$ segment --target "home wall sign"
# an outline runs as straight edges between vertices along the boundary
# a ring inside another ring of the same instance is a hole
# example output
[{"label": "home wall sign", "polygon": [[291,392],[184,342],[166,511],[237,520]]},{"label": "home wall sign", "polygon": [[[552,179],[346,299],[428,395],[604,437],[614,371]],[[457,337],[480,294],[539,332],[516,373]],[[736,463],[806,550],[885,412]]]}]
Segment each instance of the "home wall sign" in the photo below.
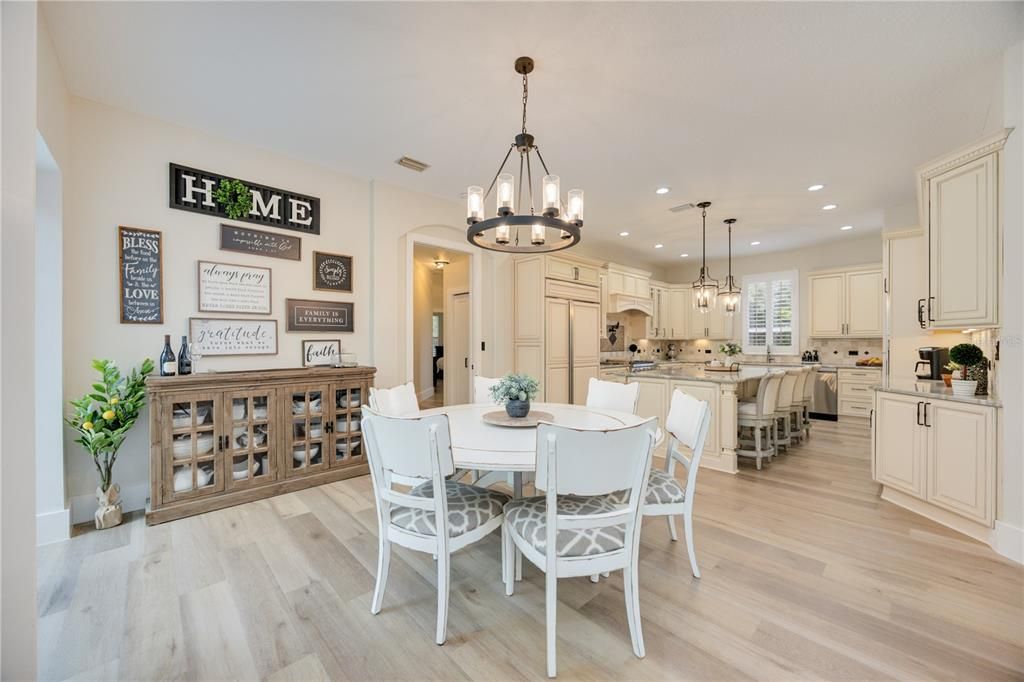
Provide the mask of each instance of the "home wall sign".
[{"label": "home wall sign", "polygon": [[215,356],[246,355],[274,355],[278,353],[277,334],[277,321],[272,319],[250,320],[239,319],[199,318],[189,318],[189,336],[193,343],[194,353],[201,353],[202,357]]},{"label": "home wall sign", "polygon": [[200,312],[217,312],[271,315],[271,270],[267,268],[223,263],[199,260],[197,264],[198,290],[198,308]]},{"label": "home wall sign", "polygon": [[301,238],[267,232],[250,228],[225,224],[221,224],[220,249],[223,250],[297,261],[301,260]]},{"label": "home wall sign", "polygon": [[[318,198],[259,184],[245,180],[241,180],[252,192],[252,205],[248,215],[236,219],[309,234],[320,234],[320,202]],[[170,191],[169,206],[173,208],[228,218],[225,208],[216,201],[214,193],[220,181],[231,177],[180,165],[169,163]]]},{"label": "home wall sign", "polygon": [[162,242],[162,233],[158,231],[118,226],[120,323],[163,324]]},{"label": "home wall sign", "polygon": [[313,288],[317,290],[334,291],[351,293],[353,291],[352,284],[352,256],[313,251]]},{"label": "home wall sign", "polygon": [[302,340],[302,363],[304,367],[331,365],[340,361],[341,346],[340,339],[331,339],[327,340]]},{"label": "home wall sign", "polygon": [[353,320],[353,303],[346,302],[296,299],[286,299],[287,322],[286,331],[342,332],[349,333],[354,331]]}]

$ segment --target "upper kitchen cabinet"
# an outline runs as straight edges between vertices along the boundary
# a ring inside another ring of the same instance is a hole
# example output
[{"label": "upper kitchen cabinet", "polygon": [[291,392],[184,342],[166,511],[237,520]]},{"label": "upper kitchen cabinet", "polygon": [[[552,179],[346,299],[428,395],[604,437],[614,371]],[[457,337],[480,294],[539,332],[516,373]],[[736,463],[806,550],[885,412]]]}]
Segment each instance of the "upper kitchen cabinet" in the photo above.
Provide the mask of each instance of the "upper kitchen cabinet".
[{"label": "upper kitchen cabinet", "polygon": [[602,269],[600,263],[587,261],[580,259],[571,259],[554,256],[545,256],[546,278],[575,282],[590,286],[599,286]]},{"label": "upper kitchen cabinet", "polygon": [[650,339],[661,338],[671,338],[671,323],[669,306],[670,302],[668,285],[652,281],[650,285],[651,313],[646,319],[646,338]]},{"label": "upper kitchen cabinet", "polygon": [[961,329],[965,327],[991,327],[1000,325],[999,286],[1002,271],[1001,254],[1001,214],[1000,209],[1001,151],[1012,129],[1006,129],[968,147],[942,157],[918,169],[918,195],[921,224],[927,227],[929,260],[928,297],[923,306],[927,327],[934,329]]},{"label": "upper kitchen cabinet", "polygon": [[651,294],[651,286],[650,273],[645,271],[620,265],[608,263],[609,293],[613,295],[621,295],[640,298],[649,299]]},{"label": "upper kitchen cabinet", "polygon": [[880,265],[870,265],[856,268],[815,272],[809,275],[810,311],[810,338],[873,338],[882,336],[884,315],[882,270]]}]

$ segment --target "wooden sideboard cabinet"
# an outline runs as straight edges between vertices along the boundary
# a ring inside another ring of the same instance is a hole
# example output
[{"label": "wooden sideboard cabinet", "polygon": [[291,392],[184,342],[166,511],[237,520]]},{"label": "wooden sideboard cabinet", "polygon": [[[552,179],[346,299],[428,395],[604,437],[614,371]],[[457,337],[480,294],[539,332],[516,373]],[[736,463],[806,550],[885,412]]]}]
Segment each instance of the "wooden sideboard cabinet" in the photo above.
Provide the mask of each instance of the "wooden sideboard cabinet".
[{"label": "wooden sideboard cabinet", "polygon": [[147,381],[150,411],[150,462],[151,496],[146,523],[153,524],[368,473],[360,422],[362,405],[366,403],[376,369],[370,367],[342,368],[323,367],[210,373],[171,377],[150,377]]}]

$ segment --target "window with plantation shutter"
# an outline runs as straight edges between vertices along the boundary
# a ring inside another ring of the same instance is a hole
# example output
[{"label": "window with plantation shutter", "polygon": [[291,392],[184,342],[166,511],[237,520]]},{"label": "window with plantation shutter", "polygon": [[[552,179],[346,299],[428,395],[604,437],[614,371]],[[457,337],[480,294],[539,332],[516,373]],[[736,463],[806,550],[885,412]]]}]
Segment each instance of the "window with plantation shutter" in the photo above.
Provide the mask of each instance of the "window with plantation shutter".
[{"label": "window with plantation shutter", "polygon": [[743,280],[743,318],[744,322],[743,349],[745,353],[764,354],[770,349],[772,354],[786,355],[799,353],[798,314],[798,273],[793,271],[746,276]]}]

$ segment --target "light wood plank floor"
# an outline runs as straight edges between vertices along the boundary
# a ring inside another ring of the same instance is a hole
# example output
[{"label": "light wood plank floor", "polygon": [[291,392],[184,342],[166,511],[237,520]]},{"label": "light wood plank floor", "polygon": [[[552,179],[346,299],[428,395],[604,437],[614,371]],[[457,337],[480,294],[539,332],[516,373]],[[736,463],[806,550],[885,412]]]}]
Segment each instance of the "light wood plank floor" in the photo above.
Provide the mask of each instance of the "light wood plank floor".
[{"label": "light wood plank floor", "polygon": [[[691,578],[683,542],[671,543],[663,518],[644,524],[640,573],[642,613],[648,657],[639,661],[631,653],[620,574],[594,585],[584,578],[559,581],[558,663],[561,679],[906,679],[1019,680],[1024,678],[1024,571],[982,545],[880,500],[870,478],[868,432],[862,425],[816,423],[811,441],[757,473],[747,462],[737,476],[702,471],[698,481],[695,537],[704,578]],[[396,548],[382,614],[369,615],[376,555],[376,526],[369,480],[363,477],[150,528],[138,514],[117,530],[84,532],[69,542],[39,549],[39,668],[42,679],[487,679],[538,679],[545,675],[543,577],[528,565],[515,597],[502,594],[498,535],[454,556],[448,644],[434,645],[435,579],[432,558]]]}]

